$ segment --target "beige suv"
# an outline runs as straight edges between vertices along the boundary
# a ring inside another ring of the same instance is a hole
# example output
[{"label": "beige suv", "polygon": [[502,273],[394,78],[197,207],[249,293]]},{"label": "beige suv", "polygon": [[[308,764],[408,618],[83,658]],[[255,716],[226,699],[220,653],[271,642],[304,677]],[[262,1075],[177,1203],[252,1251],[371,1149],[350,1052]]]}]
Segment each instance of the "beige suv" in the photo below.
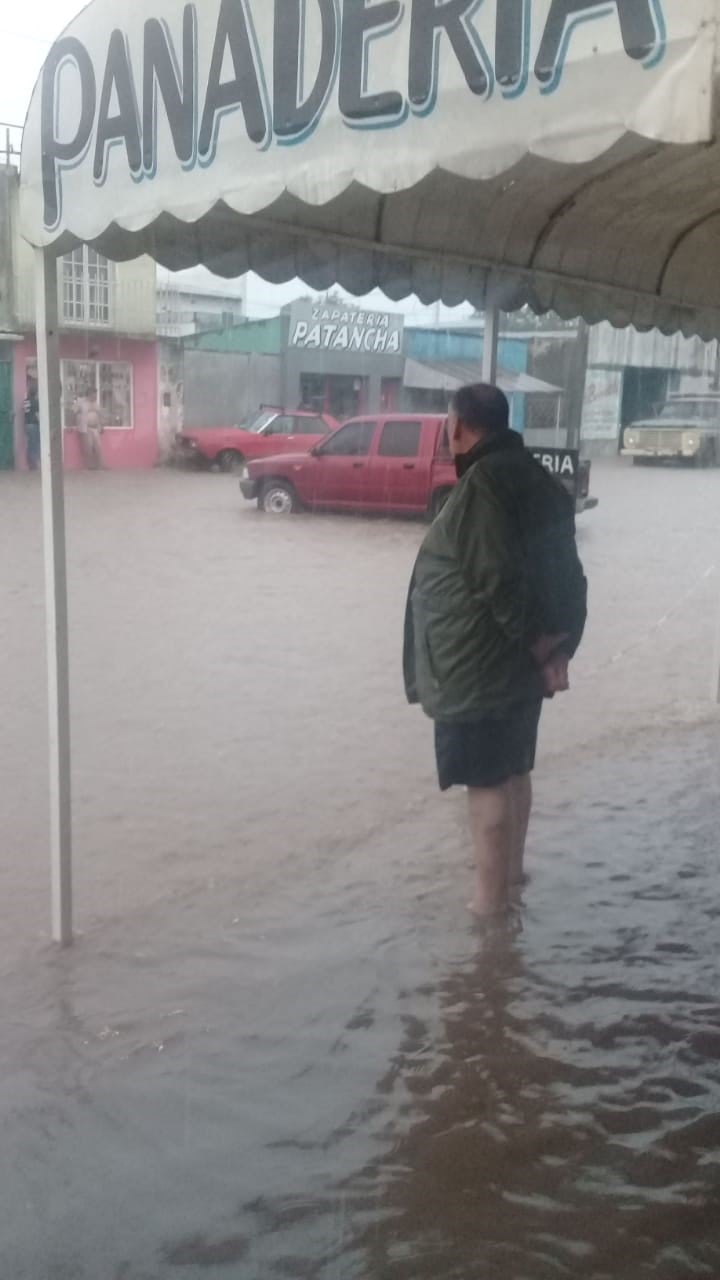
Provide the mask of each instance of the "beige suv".
[{"label": "beige suv", "polygon": [[623,437],[622,455],[632,457],[635,464],[657,460],[676,460],[699,466],[712,466],[720,462],[720,393],[711,394],[679,395],[670,397],[657,416],[651,419],[637,421],[626,428]]}]

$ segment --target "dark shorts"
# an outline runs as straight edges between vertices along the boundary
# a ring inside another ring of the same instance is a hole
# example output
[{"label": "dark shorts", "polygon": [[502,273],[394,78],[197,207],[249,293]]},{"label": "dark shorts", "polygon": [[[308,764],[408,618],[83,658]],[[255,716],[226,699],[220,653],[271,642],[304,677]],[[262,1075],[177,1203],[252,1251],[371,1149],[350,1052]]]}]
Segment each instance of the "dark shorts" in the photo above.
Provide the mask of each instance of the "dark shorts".
[{"label": "dark shorts", "polygon": [[502,717],[488,718],[470,722],[435,721],[435,745],[440,788],[444,791],[456,786],[475,788],[486,788],[498,786],[512,777],[526,775],[534,769],[542,701],[534,701],[519,705],[507,711]]}]

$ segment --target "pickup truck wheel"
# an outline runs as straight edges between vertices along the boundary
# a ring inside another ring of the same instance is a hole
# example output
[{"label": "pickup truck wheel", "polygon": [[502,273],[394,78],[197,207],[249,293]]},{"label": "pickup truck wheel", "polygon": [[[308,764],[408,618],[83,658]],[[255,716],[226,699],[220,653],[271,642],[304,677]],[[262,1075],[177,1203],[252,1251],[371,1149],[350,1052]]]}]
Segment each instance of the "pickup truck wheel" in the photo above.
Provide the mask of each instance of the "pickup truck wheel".
[{"label": "pickup truck wheel", "polygon": [[258,500],[259,509],[266,514],[277,515],[287,515],[299,511],[299,504],[294,489],[288,483],[281,481],[268,481],[263,487]]},{"label": "pickup truck wheel", "polygon": [[244,457],[236,450],[229,449],[221,452],[218,456],[216,461],[221,472],[225,474],[238,474],[244,465]]},{"label": "pickup truck wheel", "polygon": [[452,490],[448,488],[436,491],[432,496],[428,513],[430,521],[434,521],[441,512],[449,499]]}]

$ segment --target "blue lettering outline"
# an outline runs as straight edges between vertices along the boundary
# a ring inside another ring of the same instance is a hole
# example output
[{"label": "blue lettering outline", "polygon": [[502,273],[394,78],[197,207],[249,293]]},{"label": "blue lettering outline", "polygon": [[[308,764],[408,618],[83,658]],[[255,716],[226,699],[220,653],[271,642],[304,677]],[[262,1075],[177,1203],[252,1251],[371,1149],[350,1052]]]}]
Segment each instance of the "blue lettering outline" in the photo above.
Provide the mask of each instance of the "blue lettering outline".
[{"label": "blue lettering outline", "polygon": [[[273,134],[277,145],[285,147],[297,146],[311,137],[321,121],[336,84],[340,64],[341,50],[341,28],[342,18],[339,0],[332,0],[336,26],[334,60],[328,88],[311,122],[301,133],[291,138],[278,138],[274,133],[274,120],[273,124]],[[304,59],[306,43],[303,38],[298,69],[298,96],[295,101],[301,100],[304,95]],[[307,0],[302,0],[301,33],[305,34],[305,25]]]},{"label": "blue lettering outline", "polygon": [[[363,45],[361,91],[363,95],[367,94],[369,74],[369,47],[373,41],[391,34],[401,26],[406,12],[405,0],[399,0],[399,10],[396,18],[380,26],[367,30],[363,34]],[[409,104],[406,99],[397,115],[380,117],[370,121],[352,121],[342,115],[343,124],[348,128],[358,131],[376,131],[398,127],[409,118]]]},{"label": "blue lettering outline", "polygon": [[[135,115],[140,143],[140,170],[135,170],[128,163],[128,171],[133,182],[138,185],[143,181],[144,175],[142,168],[142,122],[139,110],[139,103],[129,43],[129,38],[126,33],[120,31],[125,47],[130,83],[135,111]],[[122,138],[116,138],[105,141],[103,149],[103,165],[101,177],[97,180],[93,172],[93,184],[99,189],[105,186],[108,178],[111,152],[116,148],[125,145],[127,155],[127,140]],[[96,143],[99,124],[99,107],[95,127]],[[110,42],[107,49],[109,56]],[[107,70],[107,58],[106,60],[105,73]]]},{"label": "blue lettering outline", "polygon": [[[248,0],[237,0],[243,9],[251,52],[259,90],[263,102],[266,130],[265,137],[262,143],[254,144],[259,152],[264,152],[268,150],[273,140],[273,117],[264,68],[261,57],[257,35]],[[209,169],[216,160],[220,124],[225,117],[242,110],[240,102],[216,111],[213,126],[213,132],[210,146],[207,152],[201,155],[198,151],[197,167]],[[201,118],[198,102],[198,118]]]},{"label": "blue lettering outline", "polygon": [[531,30],[531,8],[532,0],[523,0],[523,27],[522,42],[523,46],[522,57],[521,74],[516,86],[506,90],[501,86],[502,97],[507,100],[512,100],[521,97],[527,90],[530,74]]},{"label": "blue lettering outline", "polygon": [[[96,119],[86,145],[74,160],[64,162],[55,160],[55,173],[58,214],[56,221],[51,225],[43,219],[46,229],[52,232],[58,228],[63,220],[64,204],[63,173],[74,171],[84,163],[93,145],[95,138],[97,120]],[[82,83],[82,77],[78,60],[71,54],[67,54],[58,65],[55,70],[53,89],[53,123],[56,142],[62,141],[58,138],[60,119],[60,97],[59,88],[62,69],[71,64],[75,67]],[[95,86],[96,96],[96,118],[97,116],[97,82]]]},{"label": "blue lettering outline", "polygon": [[655,67],[662,61],[667,49],[667,26],[662,5],[663,0],[650,0],[656,29],[657,49],[641,62],[645,70],[649,70]]},{"label": "blue lettering outline", "polygon": [[[475,48],[486,75],[488,87],[484,95],[475,95],[485,102],[492,98],[495,86],[495,70],[484,43],[473,25],[472,20],[483,4],[485,0],[475,0],[475,2],[461,18],[461,22]],[[437,105],[440,55],[440,40],[444,33],[442,28],[435,28],[433,42],[432,81],[427,102],[419,106],[411,103],[410,108],[413,115],[419,118],[429,117],[434,111]]]},{"label": "blue lettering outline", "polygon": [[[305,49],[306,43],[305,39],[307,15],[307,0],[300,0],[300,25],[299,29],[301,44],[299,51],[296,86],[296,102],[301,101],[304,93],[305,75]],[[274,31],[274,37],[277,38],[277,33]]]},{"label": "blue lettering outline", "polygon": [[[190,161],[181,163],[182,172],[193,172],[197,166],[197,158],[199,123],[199,46],[197,6],[192,3],[185,7],[191,10],[192,16],[194,56],[194,101],[193,124],[193,153]],[[145,168],[143,163],[143,178],[153,181],[157,175],[158,145],[158,82],[157,75],[153,75],[152,145],[153,163],[149,169]],[[165,18],[160,18],[159,22],[165,32],[167,48],[172,62],[178,88],[182,82],[185,90],[184,78],[181,74],[177,53],[168,22]],[[182,18],[184,43],[185,10]]]},{"label": "blue lettering outline", "polygon": [[[574,15],[571,19],[566,21],[555,67],[552,78],[547,85],[541,85],[540,92],[545,96],[556,92],[561,82],[571,39],[576,28],[586,22],[615,15],[619,20],[618,0],[599,0],[592,8],[581,14]],[[664,56],[667,45],[667,29],[661,5],[661,0],[649,0],[655,22],[657,46],[646,59],[638,60],[644,69],[648,70],[658,65]]]}]

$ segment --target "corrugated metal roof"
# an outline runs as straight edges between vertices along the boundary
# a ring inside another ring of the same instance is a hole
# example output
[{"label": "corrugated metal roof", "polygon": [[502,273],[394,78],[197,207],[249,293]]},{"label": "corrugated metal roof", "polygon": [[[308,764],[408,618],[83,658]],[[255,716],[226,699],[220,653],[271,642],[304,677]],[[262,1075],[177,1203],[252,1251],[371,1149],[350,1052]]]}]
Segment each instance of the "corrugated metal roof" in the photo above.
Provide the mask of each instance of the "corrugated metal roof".
[{"label": "corrugated metal roof", "polygon": [[632,366],[643,368],[665,368],[703,374],[714,371],[716,356],[715,345],[708,345],[698,338],[685,338],[680,334],[666,335],[653,331],[639,334],[632,326],[620,331],[605,323],[594,328],[590,333],[589,361],[591,365],[619,367]]},{"label": "corrugated metal roof", "polygon": [[[483,378],[482,364],[475,362],[435,361],[419,361],[407,358],[405,367],[404,386],[413,389],[439,390],[451,392],[465,385],[481,382]],[[525,373],[499,368],[497,372],[496,383],[507,395],[527,394],[560,395],[561,389]]]}]

